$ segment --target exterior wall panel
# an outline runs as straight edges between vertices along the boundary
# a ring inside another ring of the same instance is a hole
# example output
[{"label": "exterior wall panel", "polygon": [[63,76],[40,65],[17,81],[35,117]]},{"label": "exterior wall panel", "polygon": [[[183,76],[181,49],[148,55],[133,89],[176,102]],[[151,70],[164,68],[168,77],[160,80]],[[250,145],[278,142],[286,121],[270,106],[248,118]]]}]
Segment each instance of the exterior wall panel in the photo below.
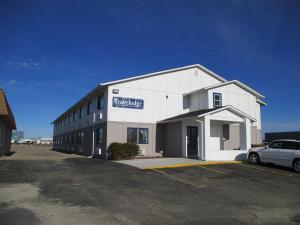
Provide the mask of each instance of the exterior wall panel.
[{"label": "exterior wall panel", "polygon": [[[190,110],[183,107],[183,94],[211,85],[220,83],[220,81],[208,74],[196,68],[186,70],[168,73],[157,76],[140,79],[112,85],[108,87],[108,121],[130,122],[147,123],[155,123],[161,120],[184,113]],[[115,96],[140,99],[144,99],[144,110],[137,110],[113,107],[112,104],[112,98]],[[118,89],[120,93],[116,94],[111,93],[113,89]]]},{"label": "exterior wall panel", "polygon": [[107,148],[111,143],[115,142],[126,143],[127,141],[127,128],[148,128],[148,144],[139,144],[140,148],[141,149],[145,150],[145,155],[148,156],[153,156],[157,154],[156,151],[156,124],[142,123],[119,122],[108,122],[107,125]]},{"label": "exterior wall panel", "polygon": [[164,153],[166,156],[175,157],[182,157],[182,123],[180,122],[173,122],[175,123],[170,123],[165,125],[165,138]]},{"label": "exterior wall panel", "polygon": [[2,120],[0,117],[0,156],[3,155],[8,154],[10,150],[11,144],[12,131],[8,126],[5,120]]}]

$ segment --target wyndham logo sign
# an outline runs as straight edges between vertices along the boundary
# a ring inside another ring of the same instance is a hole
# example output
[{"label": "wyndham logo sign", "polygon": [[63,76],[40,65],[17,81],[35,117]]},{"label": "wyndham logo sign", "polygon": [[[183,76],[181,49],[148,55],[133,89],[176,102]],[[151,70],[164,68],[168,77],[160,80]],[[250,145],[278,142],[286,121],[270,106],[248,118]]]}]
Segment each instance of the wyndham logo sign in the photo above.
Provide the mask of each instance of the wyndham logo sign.
[{"label": "wyndham logo sign", "polygon": [[122,97],[113,97],[113,107],[127,108],[134,109],[144,109],[144,100],[142,99],[124,98]]}]

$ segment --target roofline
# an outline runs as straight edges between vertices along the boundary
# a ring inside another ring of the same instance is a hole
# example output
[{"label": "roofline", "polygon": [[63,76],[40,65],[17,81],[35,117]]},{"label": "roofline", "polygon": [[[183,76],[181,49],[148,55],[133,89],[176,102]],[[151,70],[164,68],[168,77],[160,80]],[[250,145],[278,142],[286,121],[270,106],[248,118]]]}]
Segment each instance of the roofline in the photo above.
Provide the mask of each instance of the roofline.
[{"label": "roofline", "polygon": [[146,78],[163,74],[168,73],[175,72],[179,71],[193,68],[197,68],[211,75],[217,79],[223,82],[224,82],[228,81],[217,74],[208,69],[203,66],[199,64],[194,64],[192,65],[181,67],[165,70],[151,73],[147,74],[130,77],[113,81],[102,83],[99,84],[102,86],[106,86],[121,83],[136,80],[144,78]]},{"label": "roofline", "polygon": [[267,106],[268,104],[263,101],[259,99],[257,99],[256,102],[263,106]]},{"label": "roofline", "polygon": [[226,106],[213,111],[200,115],[197,117],[201,117],[211,114],[221,111],[226,110],[224,109],[229,109],[236,112],[237,113],[246,117],[255,122],[257,121],[256,119],[245,113],[241,111],[233,106],[229,105]]},{"label": "roofline", "polygon": [[222,111],[226,109],[230,109],[234,111],[239,114],[244,116],[255,122],[257,121],[256,119],[252,117],[245,113],[244,113],[236,108],[230,105],[227,106],[219,108],[216,108],[216,110],[213,110],[209,112],[195,116],[190,116],[183,118],[176,119],[163,121],[159,121],[156,123],[167,123],[176,122],[187,119],[191,118],[196,117],[200,118],[205,116],[208,115],[213,114],[217,112]]},{"label": "roofline", "polygon": [[272,141],[269,143],[276,141],[289,141],[300,142],[300,140],[298,139],[276,139]]},{"label": "roofline", "polygon": [[159,75],[183,70],[194,68],[198,68],[203,71],[206,72],[222,82],[226,82],[228,80],[226,80],[220,76],[210,70],[199,64],[195,64],[187,66],[175,68],[173,69],[165,70],[147,74],[136,76],[130,77],[123,79],[113,81],[99,84],[91,91],[74,104],[59,116],[53,121],[50,123],[53,124],[62,118],[71,111],[77,106],[81,104],[88,96],[92,94],[100,87],[105,87],[111,85],[140,79]]},{"label": "roofline", "polygon": [[74,104],[70,107],[64,112],[58,116],[55,120],[50,123],[53,124],[64,117],[65,116],[72,112],[77,106],[81,105],[84,101],[88,99],[88,97],[94,94],[97,90],[101,88],[106,88],[104,87],[99,84],[94,88],[94,89],[84,96]]},{"label": "roofline", "polygon": [[203,91],[208,90],[219,87],[231,84],[235,84],[248,91],[260,98],[264,98],[266,97],[261,94],[257,92],[248,86],[237,80],[231,80],[233,81],[229,81],[222,83],[206,87],[203,88],[195,91],[189,92],[184,94],[184,96],[199,92]]}]

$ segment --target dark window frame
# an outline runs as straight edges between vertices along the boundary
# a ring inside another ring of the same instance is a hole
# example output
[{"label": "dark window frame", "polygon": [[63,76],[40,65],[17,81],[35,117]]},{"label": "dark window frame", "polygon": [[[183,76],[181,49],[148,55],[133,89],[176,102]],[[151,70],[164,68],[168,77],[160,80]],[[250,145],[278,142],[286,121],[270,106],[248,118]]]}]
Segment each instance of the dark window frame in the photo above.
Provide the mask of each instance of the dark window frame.
[{"label": "dark window frame", "polygon": [[[96,144],[103,144],[104,142],[104,128],[100,127],[101,128],[97,128],[96,131]],[[100,134],[101,132],[101,136],[100,138]]]},{"label": "dark window frame", "polygon": [[81,119],[83,115],[82,111],[83,113],[83,109],[82,105],[79,109],[79,119]]},{"label": "dark window frame", "polygon": [[76,111],[74,111],[72,116],[73,118],[72,119],[74,123],[76,120]]},{"label": "dark window frame", "polygon": [[92,100],[91,102],[90,100],[87,104],[87,115],[90,115],[91,111]]},{"label": "dark window frame", "polygon": [[[218,107],[222,107],[222,93],[220,93],[214,92],[213,95],[213,107],[218,108]],[[221,98],[218,100],[216,99],[216,96],[219,96]],[[217,102],[216,101],[219,101],[219,105],[215,103]]]},{"label": "dark window frame", "polygon": [[97,109],[99,110],[104,108],[104,94],[100,94],[99,96],[98,94],[97,103]]},{"label": "dark window frame", "polygon": [[[127,143],[142,144],[149,144],[149,128],[141,128],[131,127],[127,127]],[[129,129],[137,130],[136,131],[136,142],[129,141],[129,135],[128,137],[129,131],[128,133]],[[146,130],[146,135],[147,135],[145,139],[147,140],[145,141],[141,141],[140,136],[141,133],[139,132],[142,130]]]}]

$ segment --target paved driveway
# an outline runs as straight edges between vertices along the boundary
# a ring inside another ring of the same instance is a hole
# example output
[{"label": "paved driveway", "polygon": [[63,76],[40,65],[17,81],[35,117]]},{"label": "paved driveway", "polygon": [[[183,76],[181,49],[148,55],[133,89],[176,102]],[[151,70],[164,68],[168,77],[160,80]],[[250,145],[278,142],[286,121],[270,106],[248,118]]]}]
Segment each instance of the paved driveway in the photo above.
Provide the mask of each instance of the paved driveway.
[{"label": "paved driveway", "polygon": [[[201,166],[166,169],[142,170],[114,162],[78,157],[69,157],[65,156],[54,160],[28,160],[0,160],[0,224],[10,225],[15,224],[29,225],[44,224],[66,225],[127,224],[139,224],[146,225],[155,224],[172,225],[215,224],[293,224],[300,223],[300,175],[289,170],[277,167],[253,166],[246,164]],[[60,154],[45,150],[49,154]]]}]

